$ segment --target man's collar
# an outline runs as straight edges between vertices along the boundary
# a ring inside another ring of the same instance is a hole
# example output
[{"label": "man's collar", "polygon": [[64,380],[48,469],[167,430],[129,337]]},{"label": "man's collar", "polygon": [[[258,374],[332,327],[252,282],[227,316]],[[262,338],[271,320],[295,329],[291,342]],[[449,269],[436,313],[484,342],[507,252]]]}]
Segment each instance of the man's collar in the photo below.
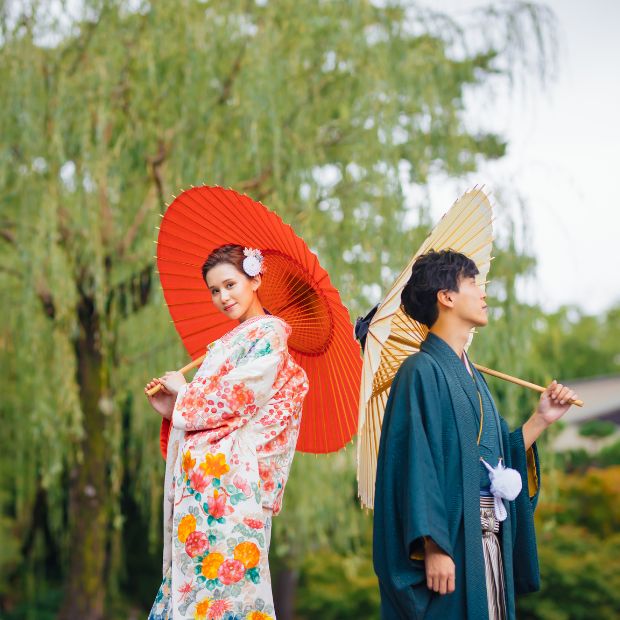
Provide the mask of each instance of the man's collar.
[{"label": "man's collar", "polygon": [[456,379],[467,395],[475,411],[479,412],[479,402],[478,395],[474,380],[467,370],[464,363],[446,341],[433,333],[429,333],[424,341],[421,345],[421,350],[429,354],[439,363],[446,373],[448,373]]}]

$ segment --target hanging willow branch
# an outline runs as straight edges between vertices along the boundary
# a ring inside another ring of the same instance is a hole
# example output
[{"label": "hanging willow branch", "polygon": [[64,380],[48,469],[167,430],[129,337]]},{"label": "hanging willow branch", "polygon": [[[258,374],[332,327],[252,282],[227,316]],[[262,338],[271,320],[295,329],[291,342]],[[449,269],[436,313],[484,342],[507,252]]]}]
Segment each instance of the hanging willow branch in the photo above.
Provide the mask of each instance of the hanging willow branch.
[{"label": "hanging willow branch", "polygon": [[[9,372],[0,375],[0,387],[8,399],[2,422],[11,439],[0,455],[0,470],[7,480],[6,519],[31,511],[43,482],[48,492],[44,506],[51,534],[63,557],[64,618],[103,617],[104,593],[115,593],[123,567],[122,539],[131,532],[120,506],[133,505],[140,541],[126,540],[133,548],[160,538],[161,465],[157,451],[157,422],[140,391],[148,369],[174,367],[183,350],[159,349],[155,336],[168,343],[174,334],[152,267],[152,241],[159,214],[175,190],[205,181],[249,191],[254,199],[269,198],[269,205],[287,221],[303,220],[303,236],[317,251],[353,312],[368,306],[368,290],[383,284],[383,269],[394,270],[409,253],[414,234],[402,224],[410,210],[403,198],[405,186],[425,187],[430,169],[457,176],[475,169],[481,159],[501,156],[505,142],[491,131],[470,132],[465,122],[465,92],[484,93],[485,84],[498,79],[497,62],[511,56],[503,45],[453,51],[455,42],[465,36],[454,23],[429,21],[416,3],[379,3],[361,0],[352,14],[349,3],[284,0],[278,3],[214,2],[155,3],[142,15],[131,2],[102,0],[84,22],[68,11],[52,21],[41,3],[15,3],[12,17],[1,11],[0,82],[0,134],[3,138],[0,195],[4,196],[1,235],[5,278],[0,279],[7,317],[0,337],[12,347],[0,355]],[[293,473],[279,535],[297,555],[332,534],[335,522],[348,524],[347,536],[332,539],[337,548],[351,548],[363,525],[355,511],[352,465],[347,455],[329,462],[303,461],[310,471]],[[311,500],[337,460],[341,484],[351,483],[350,502],[341,491],[326,496],[337,517]],[[492,29],[479,16],[477,32],[502,33],[509,17],[492,13]],[[38,545],[31,546],[32,561],[47,565]],[[530,376],[529,370],[504,359],[504,364]],[[15,574],[29,570],[17,556]],[[1,576],[0,593],[12,590]],[[307,528],[308,536],[294,536],[299,527]],[[508,25],[529,30],[521,20]]]}]

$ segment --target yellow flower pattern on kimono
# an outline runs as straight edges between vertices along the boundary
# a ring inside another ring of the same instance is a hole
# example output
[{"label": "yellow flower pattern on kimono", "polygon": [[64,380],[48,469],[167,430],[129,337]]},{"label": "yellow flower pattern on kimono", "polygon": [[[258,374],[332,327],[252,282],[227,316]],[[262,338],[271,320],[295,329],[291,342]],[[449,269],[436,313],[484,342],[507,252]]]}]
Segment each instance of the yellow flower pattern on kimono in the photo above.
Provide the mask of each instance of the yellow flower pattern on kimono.
[{"label": "yellow flower pattern on kimono", "polygon": [[179,524],[178,531],[178,538],[180,542],[185,543],[189,535],[195,531],[196,527],[196,519],[193,514],[188,514],[182,518]]},{"label": "yellow flower pattern on kimono", "polygon": [[234,550],[234,558],[242,562],[247,569],[250,569],[254,567],[258,564],[260,557],[260,552],[256,544],[246,541],[237,545]]},{"label": "yellow flower pattern on kimono", "polygon": [[186,474],[190,471],[191,471],[195,464],[195,459],[192,459],[191,455],[192,454],[188,451],[183,454],[182,466],[183,470]]},{"label": "yellow flower pattern on kimono", "polygon": [[151,619],[273,620],[274,614],[268,559],[270,518],[281,510],[283,495],[298,436],[302,405],[308,386],[306,375],[289,354],[286,345],[291,328],[275,316],[262,316],[248,320],[209,347],[206,358],[192,381],[179,391],[174,410],[167,454],[164,511],[164,579],[150,615]]},{"label": "yellow flower pattern on kimono", "polygon": [[265,613],[258,611],[251,611],[247,616],[247,620],[273,620],[275,619],[271,616]]},{"label": "yellow flower pattern on kimono", "polygon": [[230,466],[226,463],[225,454],[219,453],[214,455],[210,454],[206,454],[204,462],[199,467],[208,475],[217,478],[219,478],[230,470]]},{"label": "yellow flower pattern on kimono", "polygon": [[213,580],[217,579],[219,569],[224,561],[224,557],[219,553],[212,553],[205,556],[200,565],[200,572],[207,580]]},{"label": "yellow flower pattern on kimono", "polygon": [[207,620],[208,616],[209,609],[211,602],[209,598],[204,600],[197,603],[194,615],[195,620]]}]

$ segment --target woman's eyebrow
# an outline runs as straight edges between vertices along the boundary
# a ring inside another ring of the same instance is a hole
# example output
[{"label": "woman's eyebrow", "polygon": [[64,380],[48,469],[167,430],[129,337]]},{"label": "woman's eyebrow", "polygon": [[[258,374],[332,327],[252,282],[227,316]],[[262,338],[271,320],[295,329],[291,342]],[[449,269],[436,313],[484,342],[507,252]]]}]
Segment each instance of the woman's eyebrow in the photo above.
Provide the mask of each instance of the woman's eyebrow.
[{"label": "woman's eyebrow", "polygon": [[[232,278],[228,278],[222,282],[222,284],[226,284],[230,282],[234,283],[236,281]],[[217,288],[218,288],[218,285],[214,285],[208,288],[212,289]]]}]

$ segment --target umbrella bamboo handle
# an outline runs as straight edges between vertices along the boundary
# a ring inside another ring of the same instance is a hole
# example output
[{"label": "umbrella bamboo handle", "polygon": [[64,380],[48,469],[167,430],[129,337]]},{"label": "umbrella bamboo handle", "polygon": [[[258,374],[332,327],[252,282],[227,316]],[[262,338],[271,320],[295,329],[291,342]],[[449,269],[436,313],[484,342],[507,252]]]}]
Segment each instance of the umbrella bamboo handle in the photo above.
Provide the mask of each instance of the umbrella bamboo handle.
[{"label": "umbrella bamboo handle", "polygon": [[[485,373],[530,389],[542,393],[546,390],[546,388],[538,385],[512,376],[495,370],[484,367],[474,363],[474,367],[478,370]],[[582,400],[570,400],[570,404],[582,407],[584,404]]]},{"label": "umbrella bamboo handle", "polygon": [[[489,375],[494,376],[540,393],[544,392],[546,388],[538,385],[498,371],[473,363],[473,366],[479,371]],[[413,346],[414,349],[419,350],[419,346],[403,339],[392,337],[396,341],[409,346]],[[584,403],[581,399],[569,401],[571,405],[575,405],[583,408]]]},{"label": "umbrella bamboo handle", "polygon": [[[184,373],[200,365],[205,359],[206,355],[203,355],[189,363],[179,370],[179,372]],[[160,383],[146,392],[147,396],[151,396],[158,392],[161,388]]]}]

